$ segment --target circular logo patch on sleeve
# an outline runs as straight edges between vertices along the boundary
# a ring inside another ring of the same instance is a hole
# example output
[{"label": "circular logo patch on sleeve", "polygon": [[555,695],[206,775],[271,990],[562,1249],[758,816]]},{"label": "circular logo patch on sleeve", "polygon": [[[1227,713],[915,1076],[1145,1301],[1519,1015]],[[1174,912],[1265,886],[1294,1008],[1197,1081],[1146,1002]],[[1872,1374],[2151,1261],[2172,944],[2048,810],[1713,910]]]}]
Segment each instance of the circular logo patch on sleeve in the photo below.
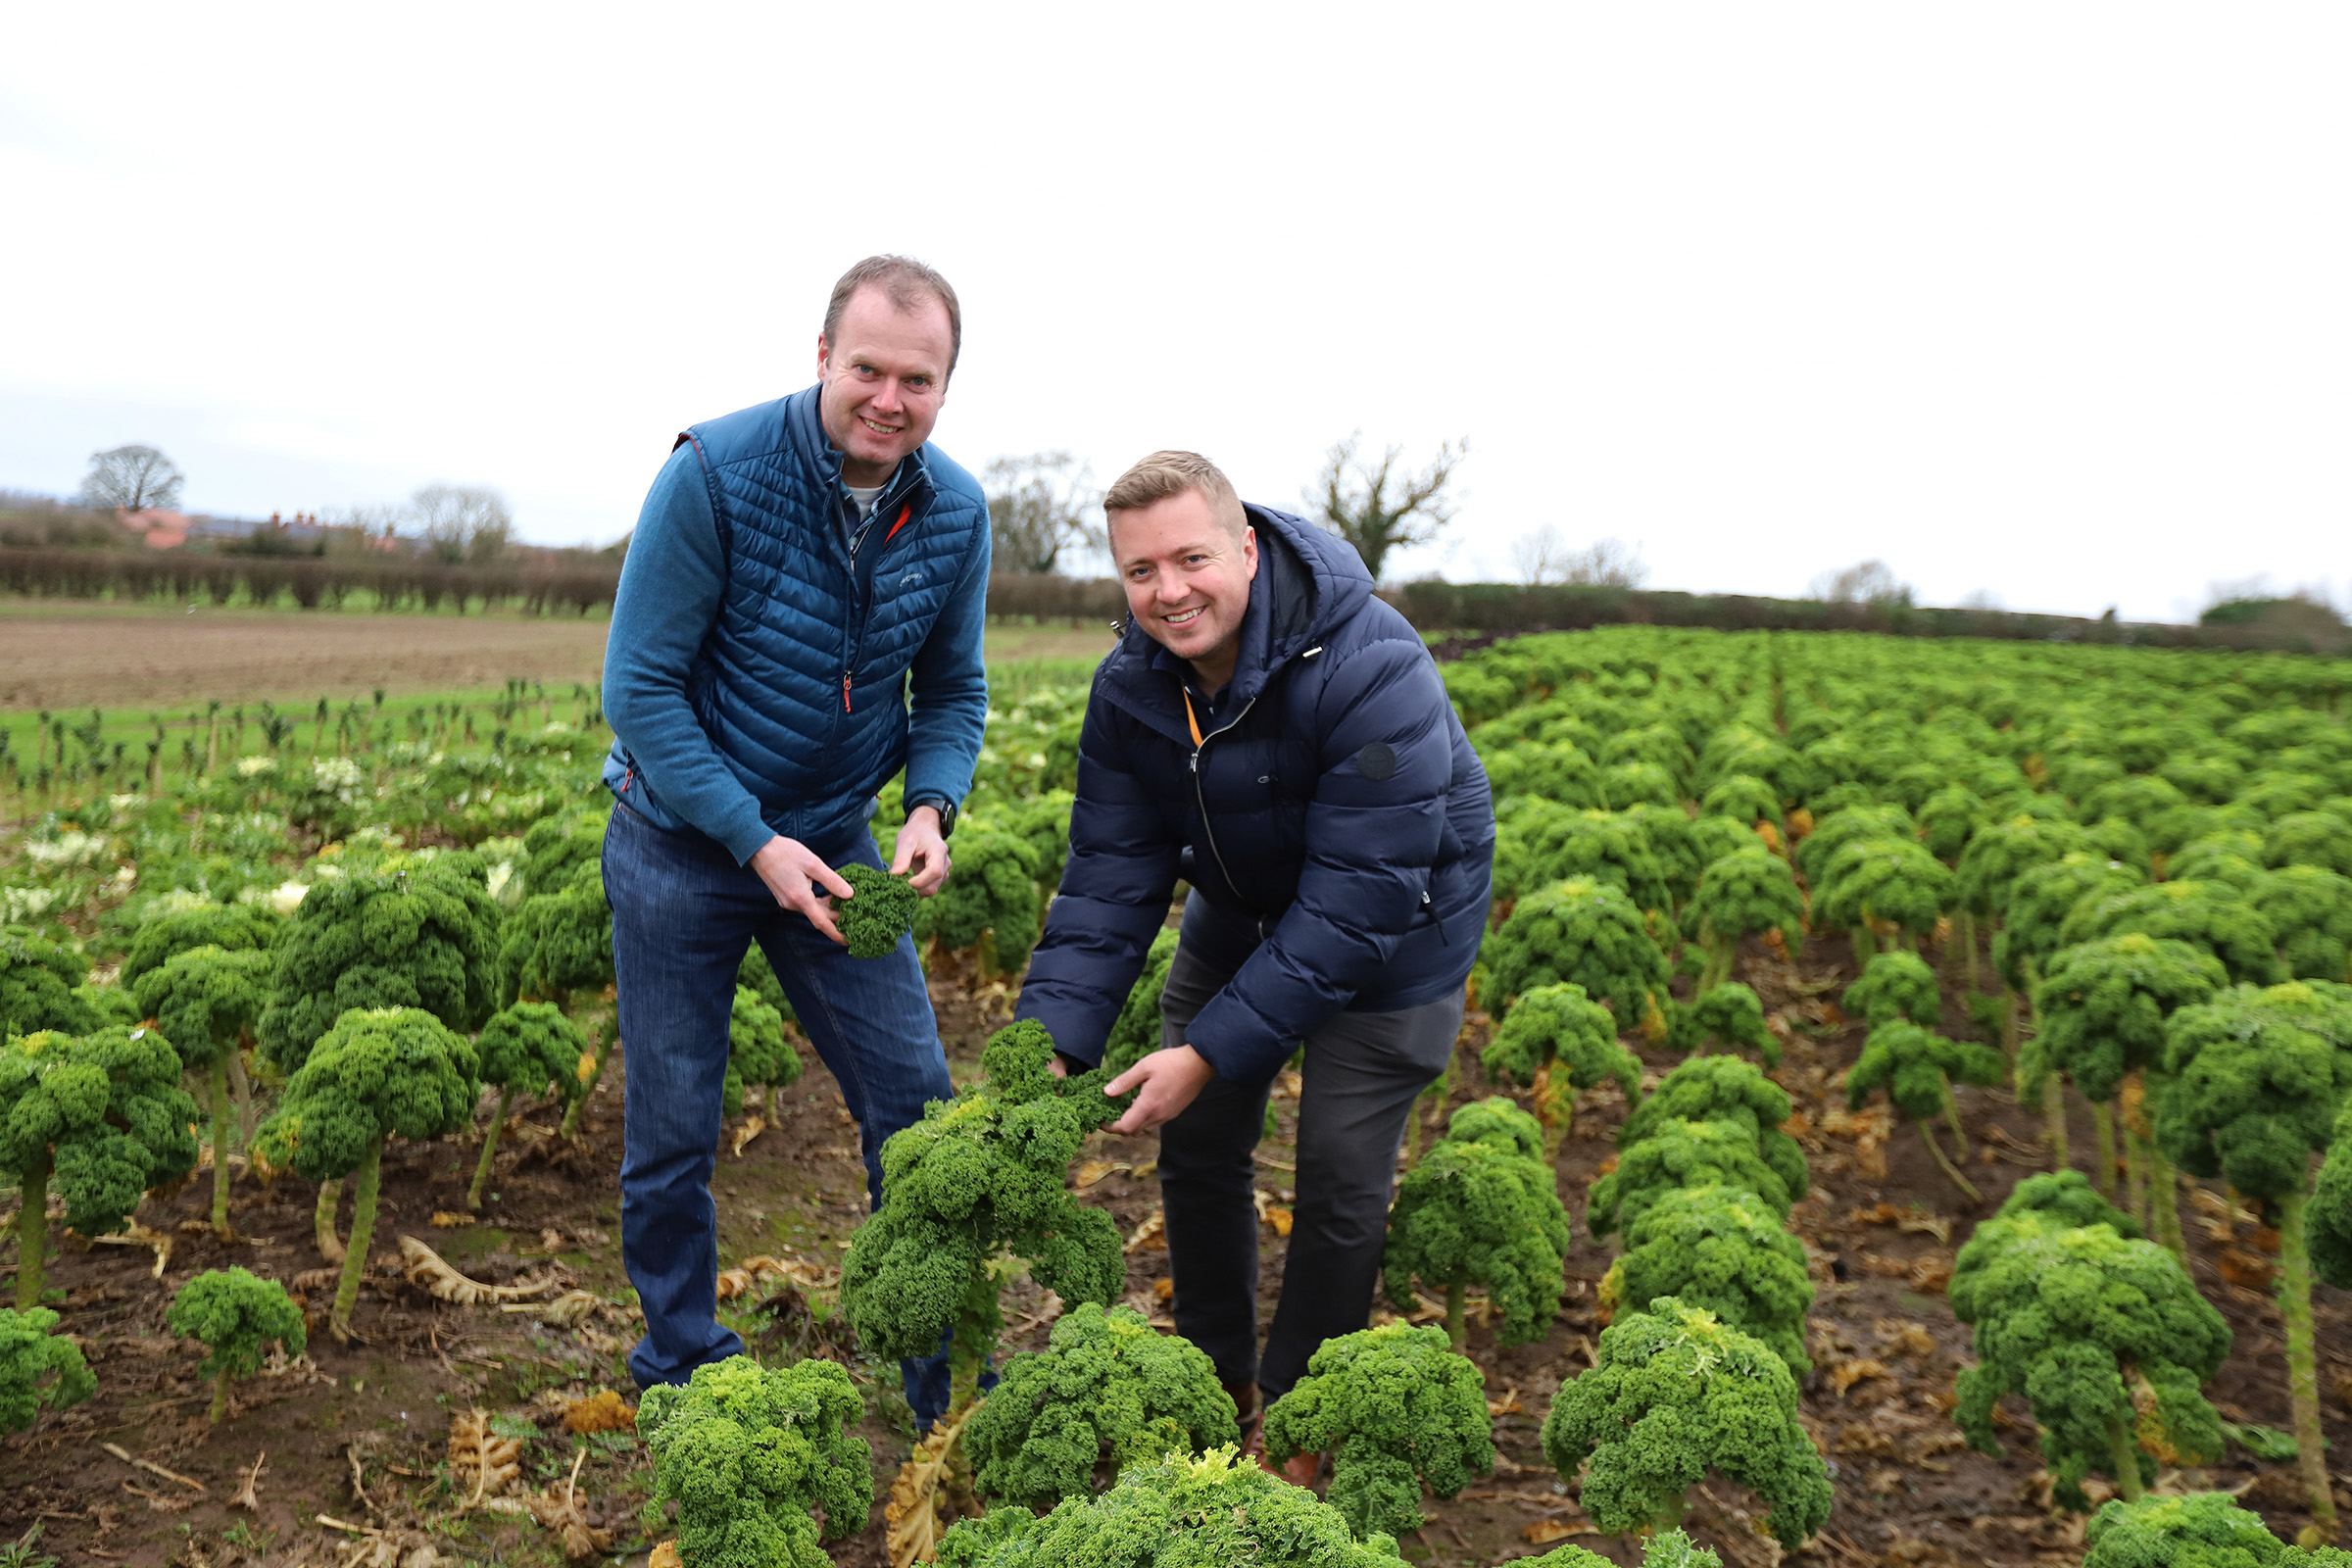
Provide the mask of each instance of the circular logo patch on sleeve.
[{"label": "circular logo patch on sleeve", "polygon": [[1396,768],[1396,755],[1388,744],[1378,741],[1365,745],[1358,753],[1359,768],[1364,776],[1374,782],[1383,782],[1393,776]]}]

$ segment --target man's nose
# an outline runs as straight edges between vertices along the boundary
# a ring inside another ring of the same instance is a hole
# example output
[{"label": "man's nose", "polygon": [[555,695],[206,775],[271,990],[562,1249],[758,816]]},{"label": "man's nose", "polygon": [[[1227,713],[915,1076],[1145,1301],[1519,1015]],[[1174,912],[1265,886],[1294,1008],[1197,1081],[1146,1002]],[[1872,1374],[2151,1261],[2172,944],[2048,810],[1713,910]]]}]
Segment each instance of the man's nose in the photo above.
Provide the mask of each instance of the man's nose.
[{"label": "man's nose", "polygon": [[880,388],[871,401],[871,405],[878,412],[897,412],[903,405],[902,391],[899,381],[894,377],[884,377]]}]

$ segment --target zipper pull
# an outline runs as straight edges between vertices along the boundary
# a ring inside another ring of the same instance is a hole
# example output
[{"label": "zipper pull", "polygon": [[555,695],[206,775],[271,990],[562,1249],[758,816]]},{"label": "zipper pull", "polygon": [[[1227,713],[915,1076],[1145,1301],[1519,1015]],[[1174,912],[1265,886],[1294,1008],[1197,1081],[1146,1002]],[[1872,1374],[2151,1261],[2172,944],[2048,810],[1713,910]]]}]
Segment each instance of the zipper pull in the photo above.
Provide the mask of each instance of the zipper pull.
[{"label": "zipper pull", "polygon": [[1200,752],[1197,748],[1190,756],[1190,771],[1195,775],[1199,775]]},{"label": "zipper pull", "polygon": [[851,700],[852,677],[849,671],[845,669],[842,681],[842,685],[845,713],[853,710]]}]

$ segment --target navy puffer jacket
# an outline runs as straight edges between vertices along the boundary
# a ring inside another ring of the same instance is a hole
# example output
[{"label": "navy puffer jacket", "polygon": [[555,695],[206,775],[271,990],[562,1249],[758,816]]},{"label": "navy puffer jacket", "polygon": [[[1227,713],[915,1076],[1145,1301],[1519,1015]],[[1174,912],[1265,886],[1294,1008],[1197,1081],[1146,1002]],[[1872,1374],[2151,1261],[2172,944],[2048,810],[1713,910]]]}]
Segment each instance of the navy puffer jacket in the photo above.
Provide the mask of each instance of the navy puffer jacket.
[{"label": "navy puffer jacket", "polygon": [[1489,787],[1423,641],[1399,612],[1375,597],[1362,562],[1347,543],[1285,513],[1248,506],[1260,553],[1233,681],[1200,747],[1193,746],[1182,692],[1186,666],[1131,623],[1096,676],[1083,727],[1068,862],[1020,998],[1018,1017],[1039,1019],[1068,1055],[1095,1062],[1182,877],[1220,918],[1186,920],[1185,943],[1213,942],[1202,957],[1235,977],[1198,1015],[1187,1037],[1223,1078],[1249,1082],[1270,1076],[1297,1043],[1340,1011],[1395,1011],[1441,999],[1464,984],[1487,920],[1494,830]]}]

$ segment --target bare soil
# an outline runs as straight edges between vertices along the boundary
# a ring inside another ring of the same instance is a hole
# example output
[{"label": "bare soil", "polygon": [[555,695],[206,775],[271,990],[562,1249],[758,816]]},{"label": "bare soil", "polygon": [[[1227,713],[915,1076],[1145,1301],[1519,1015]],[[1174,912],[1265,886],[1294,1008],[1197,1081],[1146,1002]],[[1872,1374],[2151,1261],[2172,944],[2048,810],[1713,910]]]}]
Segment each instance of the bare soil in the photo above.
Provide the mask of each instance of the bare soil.
[{"label": "bare soil", "polygon": [[[41,1546],[69,1563],[330,1564],[375,1539],[475,1560],[559,1563],[557,1541],[528,1519],[460,1507],[444,1469],[451,1414],[480,1408],[528,1430],[522,1475],[561,1494],[576,1448],[562,1425],[563,1401],[607,1387],[634,1399],[622,1363],[637,1330],[617,1313],[573,1331],[540,1326],[526,1313],[440,1302],[400,1276],[396,1238],[414,1234],[486,1284],[559,1272],[589,1291],[618,1296],[619,1057],[572,1148],[552,1139],[553,1108],[526,1108],[503,1147],[485,1219],[470,1228],[435,1229],[432,1215],[461,1209],[477,1144],[404,1145],[388,1155],[370,1274],[356,1318],[364,1346],[314,1337],[309,1369],[248,1381],[221,1426],[207,1427],[197,1347],[169,1336],[162,1317],[171,1294],[199,1270],[234,1263],[289,1281],[321,1263],[310,1240],[311,1187],[239,1182],[232,1220],[253,1242],[222,1246],[201,1228],[210,1178],[141,1211],[142,1222],[174,1238],[159,1281],[150,1249],[100,1245],[56,1258],[50,1280],[100,1382],[96,1398],[0,1443],[0,1541],[41,1523]],[[2038,1120],[1998,1090],[1959,1092],[1985,1206],[1970,1211],[1907,1127],[1847,1114],[1835,1079],[1858,1053],[1861,1035],[1829,1005],[1855,971],[1841,939],[1810,943],[1793,965],[1751,944],[1740,967],[1788,1040],[1778,1079],[1794,1097],[1814,1181],[1793,1221],[1812,1252],[1817,1291],[1803,1416],[1832,1464],[1838,1502],[1826,1533],[1797,1555],[1838,1565],[2075,1564],[2082,1553],[2081,1519],[2051,1512],[2023,1408],[2000,1458],[1968,1452],[1949,1420],[1953,1374],[1972,1357],[1941,1292],[1955,1247],[2020,1177],[2041,1167]],[[1607,1086],[1585,1095],[1560,1163],[1560,1193],[1578,1226],[1565,1309],[1544,1342],[1501,1350],[1474,1320],[1470,1347],[1497,1402],[1498,1472],[1433,1513],[1403,1548],[1416,1563],[1496,1564],[1571,1540],[1628,1564],[1631,1544],[1595,1534],[1543,1458],[1538,1427],[1559,1382],[1587,1366],[1600,1324],[1594,1291],[1614,1252],[1583,1230],[1584,1188],[1613,1154],[1623,1097]],[[722,1146],[716,1178],[722,1266],[763,1253],[832,1264],[866,1207],[855,1135],[833,1082],[804,1045],[809,1070],[739,1154]],[[2259,1283],[2271,1239],[2219,1203],[2182,1197],[2197,1283],[2231,1322],[2236,1349],[2210,1391],[2229,1419],[2287,1425],[2280,1317]],[[863,1434],[873,1443],[877,1508],[862,1533],[829,1546],[838,1564],[883,1565],[879,1502],[912,1437],[894,1375],[811,1328],[793,1286],[768,1284],[727,1303],[721,1312],[767,1354],[833,1353],[869,1380]],[[660,1528],[640,1516],[650,1473],[632,1438],[590,1439],[576,1485],[586,1522],[612,1535],[594,1560],[640,1562]],[[2235,1448],[2221,1468],[2166,1478],[2163,1487],[2237,1489],[2286,1538],[2306,1523],[2292,1465],[2264,1465]],[[940,973],[932,983],[944,1040],[958,1079],[973,1072],[981,1041],[1009,1017],[1010,993]],[[1087,1153],[1119,1169],[1083,1190],[1131,1235],[1158,1208],[1153,1140],[1106,1138]],[[1712,1482],[1691,1507],[1690,1525],[1735,1568],[1775,1568],[1780,1549],[1749,1527],[1761,1510],[1739,1489]],[[2352,1451],[2352,1348],[2342,1293],[2321,1289],[2322,1382],[2335,1452]],[[1280,1135],[1260,1149],[1266,1194],[1287,1200],[1296,1095],[1276,1098]],[[1128,1299],[1157,1317],[1167,1254],[1145,1246],[1129,1254]],[[1037,1347],[1049,1326],[1026,1280],[1007,1293],[1010,1350]],[[1491,1093],[1474,1064],[1487,1023],[1471,1014],[1453,1105]],[[1263,1316],[1278,1295],[1286,1244],[1264,1228]],[[265,1451],[257,1513],[228,1506],[243,1475]],[[112,1457],[103,1443],[189,1478],[201,1492]],[[2089,1118],[2077,1106],[2076,1163],[2087,1164]],[[1957,987],[1946,987],[1946,1024],[1966,1016]],[[319,1515],[385,1533],[368,1539],[319,1522]],[[303,1288],[316,1316],[329,1291]]]}]

